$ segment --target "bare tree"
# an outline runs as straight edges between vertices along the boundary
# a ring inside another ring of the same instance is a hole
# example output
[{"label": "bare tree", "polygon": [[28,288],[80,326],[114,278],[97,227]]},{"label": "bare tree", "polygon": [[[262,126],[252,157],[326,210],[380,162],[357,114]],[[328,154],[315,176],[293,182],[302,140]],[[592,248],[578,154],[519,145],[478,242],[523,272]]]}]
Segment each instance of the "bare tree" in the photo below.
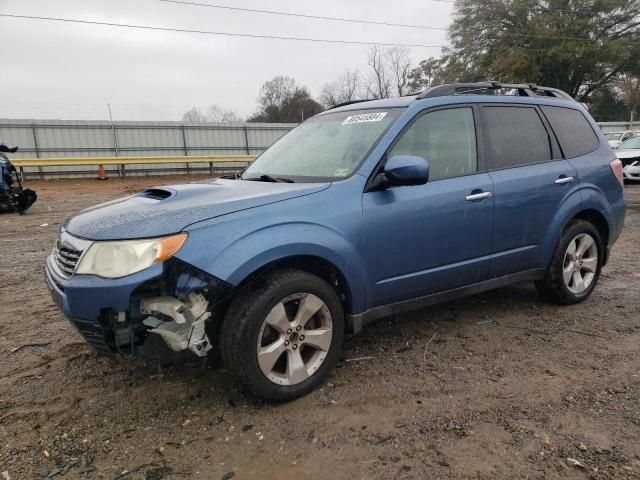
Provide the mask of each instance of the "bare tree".
[{"label": "bare tree", "polygon": [[368,63],[370,70],[369,83],[366,88],[368,96],[375,98],[387,98],[391,96],[392,86],[391,73],[384,50],[381,46],[376,45],[370,47],[368,53]]},{"label": "bare tree", "polygon": [[327,108],[331,108],[331,107],[340,103],[339,96],[340,95],[338,81],[335,81],[326,83],[322,88],[319,95],[319,100],[321,104]]},{"label": "bare tree", "polygon": [[239,122],[244,121],[232,110],[228,110],[221,107],[213,103],[207,110],[206,115],[208,121],[215,122]]},{"label": "bare tree", "polygon": [[634,123],[634,117],[636,109],[640,106],[640,77],[636,77],[626,74],[622,74],[616,82],[616,86],[619,92],[621,100],[622,100],[630,111],[630,123]]},{"label": "bare tree", "polygon": [[388,67],[393,77],[394,86],[398,96],[402,96],[409,93],[409,74],[411,70],[411,67],[408,48],[404,47],[393,47],[386,50],[384,56],[388,63]]},{"label": "bare tree", "polygon": [[360,72],[357,70],[349,71],[351,70],[346,70],[342,77],[341,86],[341,99],[343,102],[355,100],[359,98],[362,85],[362,80]]},{"label": "bare tree", "polygon": [[183,114],[182,119],[183,122],[201,123],[208,122],[240,122],[244,120],[233,111],[224,109],[214,103],[206,110],[206,114],[199,108],[194,106],[188,111]]},{"label": "bare tree", "polygon": [[339,78],[332,82],[325,84],[322,89],[320,95],[320,100],[323,105],[328,108],[340,103],[356,100],[360,97],[360,92],[362,85],[362,80],[360,74],[357,70],[346,70]]},{"label": "bare tree", "polygon": [[366,90],[366,96],[374,98],[387,98],[393,95],[403,96],[410,92],[410,78],[411,66],[408,49],[401,47],[394,47],[386,49],[377,45],[369,48],[367,64],[370,68]]},{"label": "bare tree", "polygon": [[271,106],[281,106],[284,101],[292,96],[296,86],[295,80],[288,76],[275,76],[272,80],[265,82],[261,88],[258,101],[264,108]]},{"label": "bare tree", "polygon": [[207,118],[202,112],[199,108],[194,106],[188,111],[183,114],[182,119],[183,122],[203,123],[207,121]]}]

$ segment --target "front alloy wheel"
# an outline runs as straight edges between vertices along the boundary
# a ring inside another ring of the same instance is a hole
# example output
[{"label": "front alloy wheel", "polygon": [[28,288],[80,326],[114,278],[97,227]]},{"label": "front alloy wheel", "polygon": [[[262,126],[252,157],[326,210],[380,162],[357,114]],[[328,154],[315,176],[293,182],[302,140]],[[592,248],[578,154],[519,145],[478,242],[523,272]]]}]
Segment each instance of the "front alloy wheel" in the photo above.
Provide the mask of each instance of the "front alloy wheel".
[{"label": "front alloy wheel", "polygon": [[270,401],[285,401],[304,395],[319,385],[327,376],[340,355],[344,334],[344,315],[342,305],[337,293],[329,284],[317,276],[301,271],[288,269],[275,272],[267,276],[258,288],[238,296],[228,310],[221,330],[221,351],[225,366],[237,375],[243,384],[257,396]]},{"label": "front alloy wheel", "polygon": [[296,385],[306,380],[317,371],[324,361],[330,348],[333,334],[333,324],[331,314],[325,303],[315,295],[308,293],[297,293],[287,297],[273,307],[265,319],[258,337],[257,352],[258,362],[263,373],[269,380],[280,385]]}]

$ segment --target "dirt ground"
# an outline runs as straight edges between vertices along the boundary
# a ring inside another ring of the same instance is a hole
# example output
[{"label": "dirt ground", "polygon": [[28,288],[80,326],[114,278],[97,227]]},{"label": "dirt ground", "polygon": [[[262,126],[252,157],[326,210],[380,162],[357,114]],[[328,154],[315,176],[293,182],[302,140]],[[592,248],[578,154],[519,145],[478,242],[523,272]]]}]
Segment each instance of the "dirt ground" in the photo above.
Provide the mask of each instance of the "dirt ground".
[{"label": "dirt ground", "polygon": [[150,186],[185,181],[186,177],[149,179],[28,181],[40,198],[26,216],[4,215],[0,222],[0,479],[155,479],[174,478],[239,479],[534,478],[640,478],[640,254],[640,186],[626,186],[628,209],[625,229],[591,299],[577,306],[561,307],[544,304],[530,284],[517,285],[381,321],[366,328],[362,334],[347,341],[343,359],[323,387],[292,403],[267,405],[243,394],[225,372],[195,364],[166,367],[136,359],[119,361],[97,357],[51,302],[43,278],[43,265],[64,219],[78,209]]}]

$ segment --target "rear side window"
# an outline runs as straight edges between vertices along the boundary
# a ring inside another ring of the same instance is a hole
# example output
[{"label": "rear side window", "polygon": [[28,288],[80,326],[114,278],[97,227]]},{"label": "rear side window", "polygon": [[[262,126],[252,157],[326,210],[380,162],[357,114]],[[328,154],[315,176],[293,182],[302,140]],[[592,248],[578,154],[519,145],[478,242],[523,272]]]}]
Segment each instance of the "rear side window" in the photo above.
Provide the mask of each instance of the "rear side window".
[{"label": "rear side window", "polygon": [[535,108],[529,107],[518,107],[486,106],[483,111],[485,133],[489,146],[489,163],[491,169],[501,169],[548,161],[552,159],[549,136],[540,117]]},{"label": "rear side window", "polygon": [[597,149],[599,145],[598,139],[596,135],[588,122],[580,111],[561,107],[543,106],[542,109],[557,137],[566,158],[573,158],[587,154]]},{"label": "rear side window", "polygon": [[395,155],[415,155],[425,158],[429,163],[429,180],[434,181],[440,179],[465,175],[477,171],[477,157],[475,127],[473,112],[469,106],[435,111],[424,114],[415,121],[402,136],[389,153],[388,157]]}]

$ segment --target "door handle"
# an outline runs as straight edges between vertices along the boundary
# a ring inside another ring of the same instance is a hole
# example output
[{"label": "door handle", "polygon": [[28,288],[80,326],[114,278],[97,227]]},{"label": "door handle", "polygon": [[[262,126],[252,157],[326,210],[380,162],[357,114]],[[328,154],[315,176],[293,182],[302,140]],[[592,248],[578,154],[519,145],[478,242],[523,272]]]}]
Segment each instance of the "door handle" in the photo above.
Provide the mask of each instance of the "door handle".
[{"label": "door handle", "polygon": [[574,179],[574,177],[570,176],[562,176],[557,179],[556,179],[554,183],[557,184],[564,184],[572,182]]},{"label": "door handle", "polygon": [[477,193],[468,195],[464,198],[468,201],[472,201],[479,200],[492,197],[492,193],[490,192],[480,192],[482,193]]}]

